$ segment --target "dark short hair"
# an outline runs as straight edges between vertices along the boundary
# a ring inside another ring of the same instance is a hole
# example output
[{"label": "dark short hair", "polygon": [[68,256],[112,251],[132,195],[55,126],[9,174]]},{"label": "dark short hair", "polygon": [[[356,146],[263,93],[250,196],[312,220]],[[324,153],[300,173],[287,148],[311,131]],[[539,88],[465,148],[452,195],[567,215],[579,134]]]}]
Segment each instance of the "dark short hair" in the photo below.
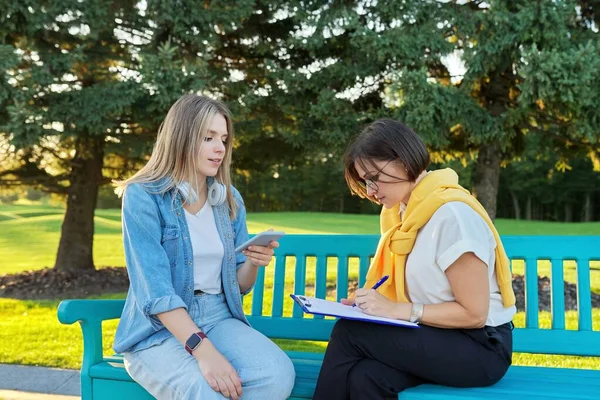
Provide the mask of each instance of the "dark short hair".
[{"label": "dark short hair", "polygon": [[360,162],[362,167],[366,169],[362,163],[367,162],[375,166],[374,161],[399,161],[405,166],[409,180],[414,182],[417,178],[430,164],[430,155],[424,143],[414,131],[402,123],[391,119],[379,119],[366,126],[346,151],[344,158],[345,178],[351,192],[365,198],[371,198],[362,184],[363,180],[359,175],[355,167],[355,162]]}]

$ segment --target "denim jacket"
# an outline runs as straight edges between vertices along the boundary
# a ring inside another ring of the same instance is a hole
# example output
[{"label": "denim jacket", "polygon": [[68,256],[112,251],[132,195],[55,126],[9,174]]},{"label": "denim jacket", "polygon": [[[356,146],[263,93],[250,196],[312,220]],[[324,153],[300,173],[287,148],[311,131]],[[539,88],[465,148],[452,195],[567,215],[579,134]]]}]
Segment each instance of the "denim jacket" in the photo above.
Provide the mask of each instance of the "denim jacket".
[{"label": "denim jacket", "polygon": [[[130,285],[121,318],[116,333],[113,348],[117,353],[137,351],[159,344],[172,335],[155,315],[179,308],[189,309],[194,295],[192,246],[179,190],[174,189],[162,194],[153,194],[153,184],[132,184],[127,187],[123,198],[122,221],[125,256]],[[233,316],[247,324],[247,320],[243,312],[240,289],[237,277],[237,270],[247,259],[242,253],[234,254],[234,248],[248,240],[245,208],[240,193],[231,185],[234,198],[238,207],[235,220],[230,219],[227,203],[213,208],[215,222],[224,247],[224,255],[222,263],[222,282],[224,294]],[[209,177],[207,183],[211,184],[215,178]]]}]

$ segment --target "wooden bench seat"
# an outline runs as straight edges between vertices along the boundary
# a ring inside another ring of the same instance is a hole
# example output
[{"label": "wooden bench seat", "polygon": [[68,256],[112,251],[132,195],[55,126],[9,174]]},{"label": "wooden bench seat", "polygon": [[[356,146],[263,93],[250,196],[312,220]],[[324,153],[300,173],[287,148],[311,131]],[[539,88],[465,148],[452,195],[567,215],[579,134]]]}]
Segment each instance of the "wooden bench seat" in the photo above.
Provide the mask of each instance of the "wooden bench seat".
[{"label": "wooden bench seat", "polygon": [[[401,399],[499,399],[510,396],[516,399],[524,398],[531,399],[580,399],[597,400],[600,392],[600,371],[590,370],[520,366],[512,366],[502,381],[492,387],[467,389],[461,388],[451,388],[434,385],[423,385],[407,390],[402,394]],[[126,393],[129,399],[133,394],[135,399],[153,399],[148,393],[132,381],[123,365],[122,357],[114,356],[93,366],[90,370],[90,374],[94,379],[94,386],[100,395],[110,388],[117,393]],[[297,376],[292,398],[306,399],[311,397],[314,390],[323,355],[316,353],[287,352],[294,364]],[[112,381],[120,381],[124,389],[116,391],[114,386],[120,384]]]}]

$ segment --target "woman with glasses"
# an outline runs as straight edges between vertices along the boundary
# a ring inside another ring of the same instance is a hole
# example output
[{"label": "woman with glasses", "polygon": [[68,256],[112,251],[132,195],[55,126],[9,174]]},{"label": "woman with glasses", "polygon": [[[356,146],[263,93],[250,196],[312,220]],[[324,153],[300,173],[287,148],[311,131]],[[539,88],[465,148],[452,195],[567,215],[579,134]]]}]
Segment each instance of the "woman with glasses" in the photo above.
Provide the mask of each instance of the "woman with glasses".
[{"label": "woman with glasses", "polygon": [[[345,176],[351,192],[383,206],[380,217],[382,237],[368,272],[365,287],[357,290],[354,299],[342,299],[343,304],[358,306],[365,314],[418,322],[420,327],[415,329],[342,319],[337,322],[332,332],[313,399],[396,399],[399,392],[426,382],[457,387],[491,386],[503,377],[512,361],[512,319],[516,311],[509,263],[498,234],[485,210],[470,193],[459,185],[457,173],[450,169],[426,171],[431,159],[425,145],[411,129],[397,121],[382,119],[369,125],[348,148],[345,158]],[[377,290],[371,289],[384,275],[389,277]]]}]

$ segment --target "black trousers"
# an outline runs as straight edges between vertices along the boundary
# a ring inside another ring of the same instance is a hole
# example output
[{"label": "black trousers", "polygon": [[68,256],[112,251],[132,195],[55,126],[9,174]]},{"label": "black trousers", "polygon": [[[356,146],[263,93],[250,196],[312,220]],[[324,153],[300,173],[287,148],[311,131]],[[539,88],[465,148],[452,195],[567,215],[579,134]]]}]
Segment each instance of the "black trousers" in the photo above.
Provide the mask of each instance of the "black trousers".
[{"label": "black trousers", "polygon": [[475,387],[492,385],[504,376],[512,360],[512,322],[496,327],[487,327],[479,329],[443,329],[425,326],[414,329],[341,319],[335,325],[327,348],[315,391],[314,400],[397,399],[397,394],[405,389],[425,383],[430,383],[458,387]]}]

